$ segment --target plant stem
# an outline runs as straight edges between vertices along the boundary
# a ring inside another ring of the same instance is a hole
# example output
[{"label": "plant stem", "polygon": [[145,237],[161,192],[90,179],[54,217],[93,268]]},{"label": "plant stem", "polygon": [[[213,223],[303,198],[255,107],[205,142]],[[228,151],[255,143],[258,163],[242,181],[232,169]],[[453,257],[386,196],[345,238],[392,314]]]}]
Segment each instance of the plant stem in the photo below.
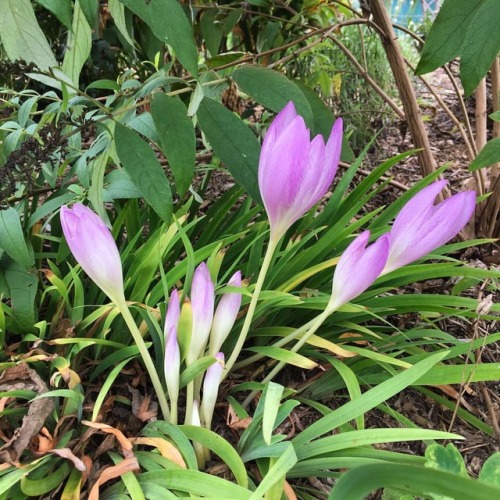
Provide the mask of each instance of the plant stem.
[{"label": "plant stem", "polygon": [[[284,337],[273,344],[273,347],[281,347],[300,336],[305,332],[313,325],[317,318],[316,317]],[[238,369],[245,367],[267,356],[263,354],[255,354],[235,364],[234,367]]]},{"label": "plant stem", "polygon": [[237,342],[229,359],[225,364],[223,375],[223,379],[227,376],[237,359],[242,349],[250,328],[260,294],[264,281],[279,240],[271,238],[269,242],[254,290],[252,296],[242,329],[239,335]]},{"label": "plant stem", "polygon": [[187,385],[186,394],[186,398],[185,421],[184,419],[185,425],[193,425],[192,420],[193,414],[192,416],[193,411],[194,395],[194,382],[190,381]]},{"label": "plant stem", "polygon": [[[293,347],[289,352],[297,352],[304,344],[318,329],[333,311],[327,308],[313,320],[311,327],[301,338]],[[266,383],[272,380],[281,370],[287,363],[282,361],[277,364],[269,374],[263,379],[262,383]],[[249,395],[244,401],[242,405],[245,409],[255,396],[258,391],[252,391]]]},{"label": "plant stem", "polygon": [[118,308],[128,327],[137,346],[156,393],[163,417],[166,420],[170,418],[169,406],[160,380],[156,369],[145,343],[128,307],[125,301],[116,302]]}]

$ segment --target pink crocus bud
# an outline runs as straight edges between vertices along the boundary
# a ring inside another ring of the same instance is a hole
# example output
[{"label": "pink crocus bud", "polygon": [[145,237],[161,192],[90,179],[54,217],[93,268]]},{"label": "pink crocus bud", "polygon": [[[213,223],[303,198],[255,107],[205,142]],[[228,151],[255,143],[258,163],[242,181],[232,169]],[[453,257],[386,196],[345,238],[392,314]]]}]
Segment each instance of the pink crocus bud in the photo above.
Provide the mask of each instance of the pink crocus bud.
[{"label": "pink crocus bud", "polygon": [[165,344],[166,346],[167,337],[172,327],[177,328],[180,316],[181,309],[180,306],[180,298],[177,289],[173,289],[171,293],[166,312],[165,319],[164,328]]},{"label": "pink crocus bud", "polygon": [[214,297],[215,287],[206,264],[203,261],[196,269],[193,277],[190,296],[191,296],[192,316],[192,332],[189,349],[186,356],[186,362],[190,364],[196,361],[206,346],[210,331],[214,312]]},{"label": "pink crocus bud", "polygon": [[293,102],[289,102],[281,112],[275,117],[266,134],[261,149],[258,173],[258,180],[261,196],[270,222],[271,240],[277,241],[291,225],[316,204],[328,190],[337,171],[342,145],[342,119],[336,120],[326,145],[321,135],[317,135],[311,141],[310,132],[301,116],[297,115]]},{"label": "pink crocus bud", "polygon": [[224,354],[220,352],[215,356],[218,361],[209,367],[206,372],[203,385],[203,397],[201,407],[201,414],[206,428],[210,429],[214,410],[217,398],[219,386],[224,368]]},{"label": "pink crocus bud", "polygon": [[391,230],[388,234],[390,243],[389,256],[382,274],[386,274],[396,269],[421,258],[450,240],[460,232],[470,219],[474,212],[475,206],[475,191],[465,191],[454,195],[434,206],[436,197],[446,185],[447,181],[443,180],[432,183],[417,194],[404,206],[397,216]]},{"label": "pink crocus bud", "polygon": [[172,417],[177,418],[177,405],[179,390],[180,364],[180,351],[177,339],[177,332],[175,326],[171,326],[167,334],[165,342],[164,371],[165,379],[169,398],[171,402]]},{"label": "pink crocus bud", "polygon": [[[214,356],[219,352],[222,345],[229,334],[233,326],[240,308],[242,299],[241,293],[229,292],[222,296],[216,309],[213,320],[210,336],[210,341],[209,354]],[[228,285],[241,288],[241,272],[237,271],[229,280]]]},{"label": "pink crocus bud", "polygon": [[388,235],[381,236],[375,243],[367,247],[368,242],[371,232],[367,230],[362,233],[353,240],[343,253],[335,269],[332,288],[332,295],[326,310],[333,311],[362,293],[375,281],[382,271],[386,263],[389,249]]},{"label": "pink crocus bud", "polygon": [[99,216],[86,206],[77,203],[71,208],[62,205],[60,216],[63,232],[69,247],[73,255],[82,268],[104,293],[116,304],[125,302],[122,268],[120,256],[116,243],[109,230]]}]

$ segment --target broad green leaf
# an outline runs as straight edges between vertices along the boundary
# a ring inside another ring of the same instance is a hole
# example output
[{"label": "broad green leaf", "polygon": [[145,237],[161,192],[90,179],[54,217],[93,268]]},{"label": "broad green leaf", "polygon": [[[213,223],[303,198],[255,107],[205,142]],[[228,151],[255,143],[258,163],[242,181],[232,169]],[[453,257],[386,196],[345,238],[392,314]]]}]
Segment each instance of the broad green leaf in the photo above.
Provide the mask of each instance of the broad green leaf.
[{"label": "broad green leaf", "polygon": [[500,122],[500,111],[496,111],[496,112],[490,114],[489,117],[491,119],[497,122]]},{"label": "broad green leaf", "polygon": [[57,62],[44,34],[39,25],[35,16],[30,0],[0,0],[0,37],[5,51],[10,60],[14,61],[19,59],[36,64],[36,66],[42,70],[46,70],[53,66],[57,66]]},{"label": "broad green leaf", "polygon": [[117,0],[108,0],[108,5],[109,11],[112,17],[116,27],[125,40],[134,48],[134,42],[130,36],[127,29],[126,24],[125,18],[124,5]]},{"label": "broad green leaf", "polygon": [[467,477],[467,473],[464,461],[459,451],[452,443],[448,443],[446,447],[439,444],[434,444],[427,447],[425,453],[426,462],[425,466],[429,468],[447,471],[462,476]]},{"label": "broad green leaf", "polygon": [[311,129],[314,122],[311,107],[303,93],[294,82],[290,80],[283,74],[274,70],[258,66],[243,66],[233,72],[232,77],[239,87],[246,93],[258,102],[275,112],[281,111],[289,101],[293,101],[298,112],[304,119]]},{"label": "broad green leaf", "polygon": [[151,104],[151,113],[158,133],[160,137],[162,148],[167,158],[174,177],[179,195],[184,195],[188,189],[194,175],[196,155],[196,140],[194,127],[192,121],[187,115],[187,109],[181,100],[177,97],[169,97],[162,93],[156,93]]},{"label": "broad green leaf", "polygon": [[69,29],[73,28],[72,27],[72,13],[73,11],[71,3],[66,0],[36,0],[36,2],[44,7],[57,17],[60,22]]},{"label": "broad green leaf", "polygon": [[460,76],[464,90],[466,96],[470,96],[477,87],[482,78],[486,76],[495,58],[498,54],[500,50],[500,31],[499,27],[500,17],[500,2],[497,0],[483,0],[468,26],[461,52],[460,69]]},{"label": "broad green leaf", "polygon": [[218,102],[208,98],[203,98],[198,109],[197,116],[202,130],[217,155],[228,169],[237,182],[248,192],[253,199],[260,202],[257,176],[260,148],[260,144],[251,130],[245,125],[241,119]]},{"label": "broad green leaf", "polygon": [[31,271],[27,271],[23,266],[13,261],[6,265],[4,256],[1,265],[4,279],[9,289],[9,295],[11,303],[12,322],[11,329],[19,333],[33,331],[36,320],[35,298],[38,286],[38,281],[36,273]]},{"label": "broad green leaf", "polygon": [[34,259],[30,252],[25,240],[19,216],[16,210],[9,206],[8,208],[0,211],[0,247],[15,261],[27,269],[34,265]]},{"label": "broad green leaf", "polygon": [[206,46],[211,57],[213,57],[218,54],[219,48],[223,34],[223,27],[220,21],[216,19],[219,13],[215,8],[202,11],[200,25],[202,35],[205,41]]},{"label": "broad green leaf", "polygon": [[161,42],[166,43],[172,47],[176,56],[184,67],[196,78],[198,75],[198,54],[195,43],[191,25],[183,9],[177,0],[119,0],[128,8],[142,19],[152,30],[154,34]]},{"label": "broad green leaf", "polygon": [[487,142],[482,149],[478,155],[471,163],[469,167],[469,171],[474,171],[491,165],[497,162],[500,162],[500,138],[496,138]]},{"label": "broad green leaf", "polygon": [[100,0],[79,0],[80,6],[90,27],[96,34],[98,29],[99,25]]},{"label": "broad green leaf", "polygon": [[92,43],[92,30],[77,0],[74,7],[74,14],[72,26],[72,31],[68,32],[67,47],[62,65],[62,69],[66,76],[70,78],[76,88],[78,88],[79,79],[82,68],[90,54]]},{"label": "broad green leaf", "polygon": [[168,222],[172,213],[172,198],[169,184],[164,172],[156,156],[149,145],[133,131],[124,125],[117,123],[115,131],[115,140],[117,153],[122,164],[129,176],[131,180],[138,188],[141,192],[145,200],[162,219]]},{"label": "broad green leaf", "polygon": [[410,489],[413,494],[428,497],[430,493],[448,496],[456,499],[479,500],[500,498],[500,488],[477,480],[463,477],[447,472],[408,465],[389,463],[376,464],[364,465],[352,469],[340,478],[329,495],[328,500],[361,500],[365,498],[373,491],[381,487],[405,487],[406,490]]},{"label": "broad green leaf", "polygon": [[480,480],[491,484],[496,486],[500,488],[500,452],[496,452],[491,455],[484,463],[480,472],[479,477]]},{"label": "broad green leaf", "polygon": [[453,59],[459,55],[463,46],[467,30],[478,8],[483,4],[485,0],[445,0],[432,26],[425,43],[421,58],[416,69],[416,74],[421,75],[432,71],[438,67]]}]

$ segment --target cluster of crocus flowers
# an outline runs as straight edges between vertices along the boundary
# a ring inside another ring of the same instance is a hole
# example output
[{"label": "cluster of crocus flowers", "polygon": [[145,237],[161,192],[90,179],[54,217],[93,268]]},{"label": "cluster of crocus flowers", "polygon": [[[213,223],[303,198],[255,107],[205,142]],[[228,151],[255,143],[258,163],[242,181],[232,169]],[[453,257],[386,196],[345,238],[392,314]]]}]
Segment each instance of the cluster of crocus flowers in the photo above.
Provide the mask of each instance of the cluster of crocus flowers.
[{"label": "cluster of crocus flowers", "polygon": [[354,240],[343,253],[336,267],[333,281],[332,294],[328,307],[332,311],[361,294],[380,276],[422,258],[454,237],[463,229],[473,214],[475,206],[475,191],[467,191],[456,194],[435,205],[436,197],[446,185],[446,181],[437,181],[424,188],[406,203],[395,219],[390,232],[383,235],[370,246],[366,247],[370,235],[369,231],[365,231]]},{"label": "cluster of crocus flowers", "polygon": [[[210,426],[212,414],[224,364],[224,355],[220,350],[233,326],[240,308],[242,297],[240,292],[232,291],[223,294],[215,308],[215,286],[206,263],[202,262],[195,270],[191,285],[190,295],[181,306],[179,292],[174,289],[170,297],[165,318],[164,332],[165,336],[165,362],[164,371],[169,398],[173,407],[171,421],[176,421],[176,414],[181,366],[182,361],[189,367],[199,359],[208,355],[214,358],[214,364],[209,367],[205,374],[202,393],[200,381],[196,380],[188,385],[186,412],[186,423],[193,423],[193,413],[201,398],[201,420],[203,425]],[[237,271],[229,280],[228,286],[239,288],[242,287],[241,272]],[[188,320],[183,322],[183,313],[188,316]]]}]

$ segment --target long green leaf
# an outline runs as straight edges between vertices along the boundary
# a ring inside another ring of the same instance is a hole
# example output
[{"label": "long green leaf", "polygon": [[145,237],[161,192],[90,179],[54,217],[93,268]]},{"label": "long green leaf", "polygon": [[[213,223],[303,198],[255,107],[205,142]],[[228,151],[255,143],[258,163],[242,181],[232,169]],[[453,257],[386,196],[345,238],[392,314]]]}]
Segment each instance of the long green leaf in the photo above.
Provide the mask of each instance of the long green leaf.
[{"label": "long green leaf", "polygon": [[255,200],[260,202],[260,196],[257,178],[260,148],[259,142],[249,128],[244,124],[242,120],[218,102],[208,98],[203,98],[198,108],[197,115],[200,125],[203,131],[214,150],[215,154],[220,158],[235,179]]},{"label": "long green leaf", "polygon": [[438,67],[453,59],[459,55],[464,42],[464,38],[470,23],[478,8],[483,4],[484,0],[445,0],[432,26],[425,43],[421,58],[416,69],[416,74],[420,75],[431,72]]},{"label": "long green leaf", "polygon": [[167,158],[175,180],[177,189],[181,197],[187,191],[192,180],[194,173],[196,154],[196,141],[195,132],[192,121],[187,115],[187,109],[181,100],[177,97],[169,97],[162,93],[156,93],[151,104],[151,112],[156,128],[161,140],[161,146]]},{"label": "long green leaf", "polygon": [[307,443],[324,434],[355,418],[359,415],[375,407],[412,384],[427,372],[446,355],[446,351],[427,356],[427,358],[408,369],[368,391],[358,398],[347,403],[338,409],[320,419],[311,425],[292,440],[299,458],[302,450]]},{"label": "long green leaf", "polygon": [[313,125],[313,117],[311,107],[309,103],[302,92],[293,81],[289,80],[286,76],[279,72],[271,69],[258,66],[247,66],[241,67],[233,72],[232,76],[235,81],[242,90],[258,102],[275,112],[281,111],[289,101],[293,101],[298,112],[304,119],[311,129]]},{"label": "long green leaf", "polygon": [[500,488],[481,481],[466,478],[448,472],[417,467],[409,465],[383,464],[371,464],[354,468],[342,476],[331,492],[327,500],[362,500],[371,492],[381,487],[409,487],[412,493],[427,496],[431,493],[453,498],[457,500],[480,500],[500,498]]},{"label": "long green leaf", "polygon": [[72,30],[68,32],[67,48],[62,65],[62,69],[66,76],[68,76],[77,88],[81,71],[86,61],[90,54],[92,45],[92,30],[77,0],[74,7]]},{"label": "long green leaf", "polygon": [[116,150],[122,164],[132,181],[138,188],[141,192],[145,200],[161,218],[168,223],[172,214],[172,197],[168,180],[156,156],[149,145],[134,132],[123,124],[116,123],[115,134]]},{"label": "long green leaf", "polygon": [[29,62],[34,63],[42,70],[46,70],[52,67],[57,66],[57,62],[44,34],[38,23],[30,0],[0,0],[0,38],[7,56],[13,61],[20,59]]},{"label": "long green leaf", "polygon": [[460,76],[466,96],[470,96],[478,85],[481,79],[485,77],[495,58],[498,54],[500,50],[500,30],[498,25],[500,21],[500,2],[497,0],[483,0],[482,4],[476,12],[467,29],[461,55],[460,70]]},{"label": "long green leaf", "polygon": [[34,258],[30,254],[28,247],[25,241],[23,231],[18,213],[14,208],[8,206],[8,208],[0,211],[0,248],[3,248],[8,255],[19,264],[27,269],[34,265]]},{"label": "long green leaf", "polygon": [[246,470],[242,460],[236,451],[224,438],[212,431],[207,429],[195,426],[182,425],[178,427],[186,436],[190,440],[198,442],[218,455],[222,460],[230,469],[234,475],[239,486],[248,487],[248,479]]}]

